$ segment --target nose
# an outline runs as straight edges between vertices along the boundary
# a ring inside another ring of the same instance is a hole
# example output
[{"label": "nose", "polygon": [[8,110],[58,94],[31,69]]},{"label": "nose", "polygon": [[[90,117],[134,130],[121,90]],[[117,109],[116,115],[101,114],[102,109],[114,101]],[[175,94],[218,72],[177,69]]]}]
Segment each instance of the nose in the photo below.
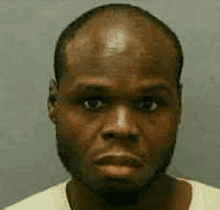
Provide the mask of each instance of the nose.
[{"label": "nose", "polygon": [[102,131],[102,139],[105,140],[121,140],[133,142],[139,140],[140,136],[140,133],[135,120],[135,116],[132,116],[131,110],[130,112],[128,108],[121,106],[120,106],[111,111],[108,116],[104,127]]}]

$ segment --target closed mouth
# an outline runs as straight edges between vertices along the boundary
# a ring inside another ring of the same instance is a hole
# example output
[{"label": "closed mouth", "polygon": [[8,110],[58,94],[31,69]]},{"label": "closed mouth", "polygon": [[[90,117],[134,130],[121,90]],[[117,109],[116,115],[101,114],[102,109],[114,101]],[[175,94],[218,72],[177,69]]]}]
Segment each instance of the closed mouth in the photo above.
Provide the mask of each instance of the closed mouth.
[{"label": "closed mouth", "polygon": [[97,165],[115,165],[122,166],[139,167],[143,167],[143,165],[142,161],[138,157],[131,155],[125,154],[117,155],[114,153],[110,153],[112,154],[106,153],[108,154],[103,154],[99,156],[99,157],[95,159],[94,163]]}]

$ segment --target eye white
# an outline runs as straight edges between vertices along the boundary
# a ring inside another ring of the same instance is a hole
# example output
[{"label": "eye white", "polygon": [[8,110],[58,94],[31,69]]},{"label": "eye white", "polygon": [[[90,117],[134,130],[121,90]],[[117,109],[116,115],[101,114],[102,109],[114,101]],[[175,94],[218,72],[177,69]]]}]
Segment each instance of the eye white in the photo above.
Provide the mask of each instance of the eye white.
[{"label": "eye white", "polygon": [[[158,104],[154,101],[150,102],[146,102],[148,103],[151,103],[152,104],[149,109],[149,111],[151,111],[155,110],[158,106]],[[144,106],[145,104],[145,102],[140,102],[140,106],[144,108],[146,107]]]},{"label": "eye white", "polygon": [[154,101],[150,110],[151,111],[152,111],[158,107],[158,104],[155,102]]},{"label": "eye white", "polygon": [[[87,108],[96,108],[101,106],[102,104],[103,103],[99,100],[87,100],[88,101],[84,101],[86,102],[84,103]],[[93,106],[92,107],[90,103],[92,103]],[[95,101],[95,103],[93,102]]]}]

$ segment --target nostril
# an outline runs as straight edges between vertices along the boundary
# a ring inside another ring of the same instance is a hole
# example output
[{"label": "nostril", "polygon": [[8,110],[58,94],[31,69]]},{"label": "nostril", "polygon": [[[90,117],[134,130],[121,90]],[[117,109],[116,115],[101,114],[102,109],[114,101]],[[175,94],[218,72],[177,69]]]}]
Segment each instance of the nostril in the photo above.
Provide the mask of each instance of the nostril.
[{"label": "nostril", "polygon": [[136,138],[136,136],[134,135],[129,135],[128,138],[130,140],[135,140]]},{"label": "nostril", "polygon": [[105,139],[109,139],[116,138],[116,136],[112,133],[105,133],[107,134],[103,134],[103,138]]},{"label": "nostril", "polygon": [[114,138],[116,136],[114,134],[110,133],[109,136],[110,138]]},{"label": "nostril", "polygon": [[128,140],[133,141],[134,141],[138,140],[139,136],[138,138],[138,135],[137,135],[132,134],[128,136]]},{"label": "nostril", "polygon": [[124,140],[126,139],[130,141],[135,141],[139,138],[138,135],[133,134],[123,135],[117,134],[119,135],[112,133],[106,133],[102,135],[104,137],[102,138],[106,140],[111,139],[124,139]]}]

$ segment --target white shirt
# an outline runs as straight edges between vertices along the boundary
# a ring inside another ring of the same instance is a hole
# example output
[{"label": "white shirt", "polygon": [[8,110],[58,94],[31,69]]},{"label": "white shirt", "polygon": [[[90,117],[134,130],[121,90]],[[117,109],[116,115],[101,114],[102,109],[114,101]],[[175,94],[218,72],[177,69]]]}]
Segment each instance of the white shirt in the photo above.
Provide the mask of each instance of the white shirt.
[{"label": "white shirt", "polygon": [[[50,188],[44,191],[31,196],[23,200],[4,209],[5,210],[71,210],[67,197],[66,192],[66,186],[70,179],[66,181]],[[220,210],[220,189],[215,188],[199,182],[181,178],[176,178],[176,179],[185,181],[192,185],[192,199],[191,204],[189,210]]]}]

